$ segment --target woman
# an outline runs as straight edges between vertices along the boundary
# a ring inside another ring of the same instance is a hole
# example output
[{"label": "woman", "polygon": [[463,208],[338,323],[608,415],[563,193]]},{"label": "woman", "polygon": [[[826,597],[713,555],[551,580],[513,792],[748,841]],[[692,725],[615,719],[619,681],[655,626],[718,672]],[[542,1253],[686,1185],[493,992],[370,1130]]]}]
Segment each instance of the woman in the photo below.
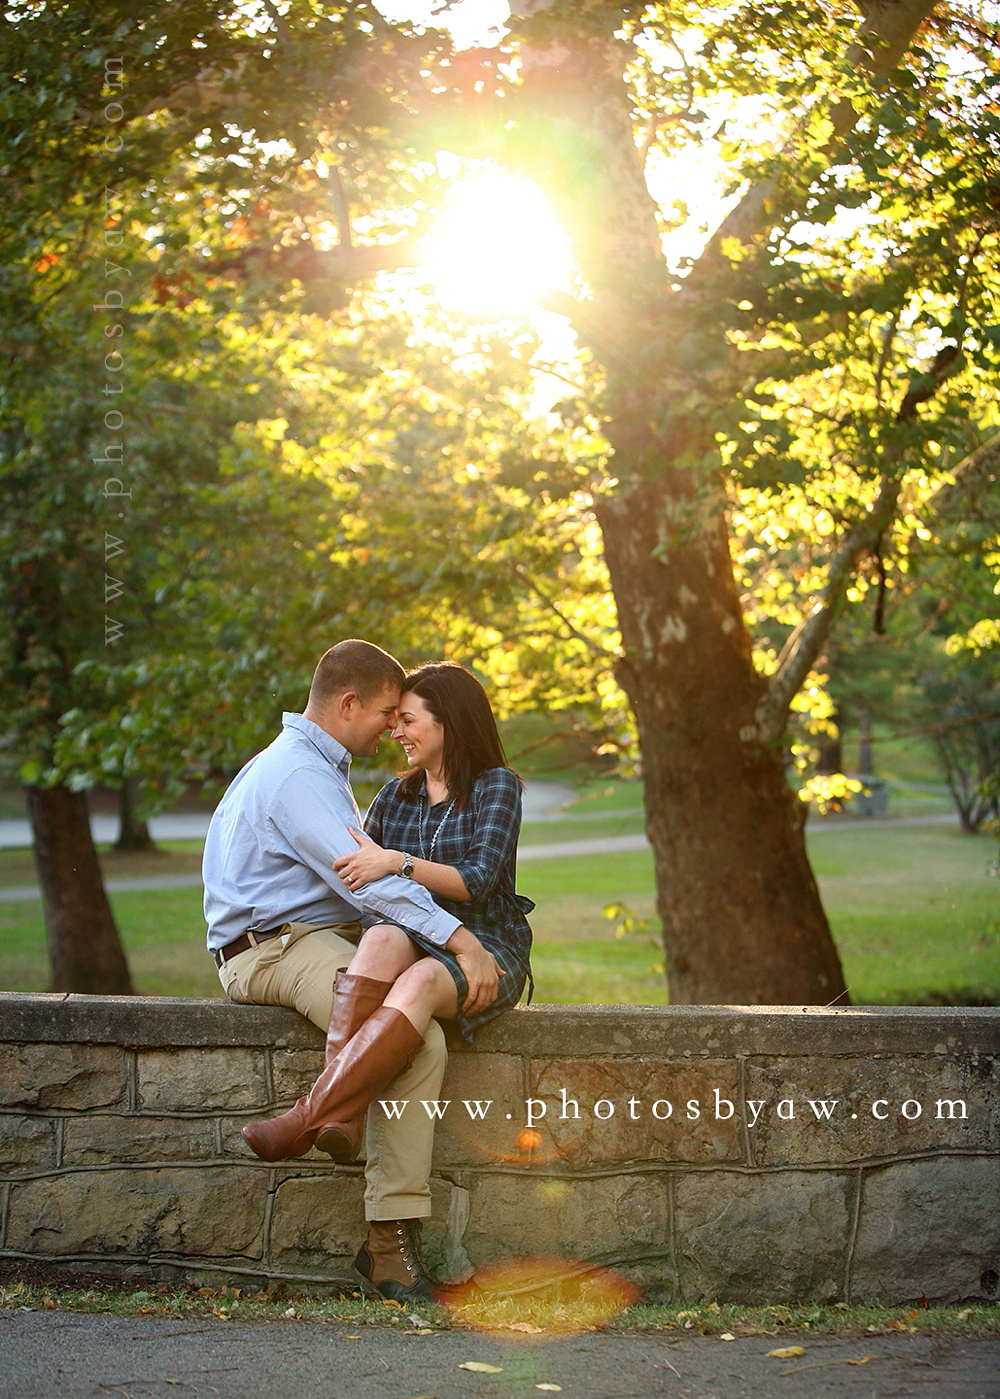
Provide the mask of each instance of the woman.
[{"label": "woman", "polygon": [[476,1028],[517,1003],[530,973],[531,930],[526,918],[534,904],[515,893],[515,861],[520,822],[521,784],[506,762],[489,700],[475,676],[457,664],[445,663],[424,666],[406,677],[393,736],[401,742],[410,772],[381,789],[370,807],[358,852],[337,861],[334,867],[351,890],[387,874],[402,874],[426,886],[439,904],[459,919],[493,957],[500,977],[496,998],[486,1007],[469,1000],[469,985],[455,953],[385,924],[375,924],[366,933],[349,970],[355,974],[391,976],[397,993],[403,972],[429,958],[437,965],[421,969],[436,993],[404,1005],[399,994],[386,996],[386,1004],[420,1014],[422,1031],[430,1017],[456,1019],[463,1036],[471,1042]]}]

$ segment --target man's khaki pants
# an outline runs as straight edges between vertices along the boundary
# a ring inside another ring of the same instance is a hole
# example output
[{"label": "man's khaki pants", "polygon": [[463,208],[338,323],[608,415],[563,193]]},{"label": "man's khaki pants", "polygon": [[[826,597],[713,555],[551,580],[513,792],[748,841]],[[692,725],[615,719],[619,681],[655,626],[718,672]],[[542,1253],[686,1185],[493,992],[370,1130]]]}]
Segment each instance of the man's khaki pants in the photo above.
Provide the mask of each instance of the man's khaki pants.
[{"label": "man's khaki pants", "polygon": [[[368,1221],[428,1217],[431,1212],[429,1180],[435,1123],[421,1103],[438,1101],[447,1061],[444,1032],[433,1018],[413,1062],[385,1089],[385,1100],[409,1100],[399,1119],[388,1118],[377,1100],[371,1104],[367,1115],[365,1212]],[[360,936],[359,923],[321,927],[290,922],[282,933],[234,956],[219,968],[220,981],[229,1000],[243,1004],[281,1005],[298,1011],[325,1033],[330,1020],[334,979],[338,969],[349,965]]]}]

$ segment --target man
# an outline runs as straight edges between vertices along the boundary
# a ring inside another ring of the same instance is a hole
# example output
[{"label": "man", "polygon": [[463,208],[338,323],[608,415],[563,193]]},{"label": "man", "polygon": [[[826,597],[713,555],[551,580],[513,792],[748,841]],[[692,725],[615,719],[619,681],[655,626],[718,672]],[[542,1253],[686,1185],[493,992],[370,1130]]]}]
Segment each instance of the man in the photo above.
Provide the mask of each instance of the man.
[{"label": "man", "polygon": [[[203,867],[208,944],[228,998],[238,1003],[283,1005],[297,1010],[327,1033],[325,1074],[358,1069],[372,1098],[391,1084],[391,1097],[416,1103],[438,1099],[447,1059],[442,1026],[433,1018],[422,1036],[399,1011],[381,1006],[393,982],[346,972],[362,932],[361,917],[390,922],[453,951],[469,982],[469,1001],[485,1007],[496,997],[497,967],[480,943],[421,886],[398,874],[378,879],[352,892],[334,871],[334,861],[358,848],[349,828],[361,822],[349,781],[350,757],[372,757],[384,733],[393,728],[405,672],[393,658],[373,644],[357,639],[338,642],[317,663],[304,713],[283,715],[283,732],[241,770],[214,813],[206,841]],[[419,1223],[429,1215],[433,1121],[422,1111],[390,1119],[375,1101],[367,1113],[365,1210],[370,1232],[353,1265],[361,1280],[384,1296],[405,1302],[437,1295],[418,1256]],[[283,1119],[294,1122],[292,1134],[268,1133],[270,1123],[250,1124],[243,1134],[265,1160],[302,1155],[314,1144],[337,1160],[354,1160],[360,1146],[361,1123],[348,1111],[327,1122],[309,1094]]]}]

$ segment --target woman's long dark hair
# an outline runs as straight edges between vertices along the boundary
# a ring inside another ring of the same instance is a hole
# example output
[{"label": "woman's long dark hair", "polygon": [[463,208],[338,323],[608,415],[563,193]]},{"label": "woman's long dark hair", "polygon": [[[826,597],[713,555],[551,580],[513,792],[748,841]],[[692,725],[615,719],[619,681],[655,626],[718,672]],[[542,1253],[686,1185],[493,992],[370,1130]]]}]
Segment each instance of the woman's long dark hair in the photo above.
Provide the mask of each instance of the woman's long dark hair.
[{"label": "woman's long dark hair", "polygon": [[[443,726],[443,777],[457,809],[462,809],[466,804],[476,777],[485,770],[508,766],[489,700],[481,684],[467,669],[455,663],[444,662],[426,665],[408,674],[401,689],[419,696],[435,719]],[[401,779],[399,792],[407,800],[416,800],[423,786],[423,769],[413,769]]]}]

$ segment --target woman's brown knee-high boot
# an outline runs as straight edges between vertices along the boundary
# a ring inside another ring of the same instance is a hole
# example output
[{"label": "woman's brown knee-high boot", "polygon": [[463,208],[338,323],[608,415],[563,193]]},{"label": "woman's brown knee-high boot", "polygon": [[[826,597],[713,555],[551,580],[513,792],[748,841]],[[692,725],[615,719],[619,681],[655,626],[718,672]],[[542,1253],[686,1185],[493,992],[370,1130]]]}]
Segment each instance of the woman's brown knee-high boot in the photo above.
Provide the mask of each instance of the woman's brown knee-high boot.
[{"label": "woman's brown knee-high boot", "polygon": [[[393,983],[350,973],[347,968],[339,968],[335,979],[332,1006],[325,1048],[325,1064],[329,1065],[366,1021],[382,1004]],[[315,1145],[338,1162],[353,1162],[360,1153],[364,1131],[364,1113],[351,1120],[326,1123],[317,1131]]]},{"label": "woman's brown knee-high boot", "polygon": [[423,1042],[423,1037],[401,1011],[382,1006],[369,1017],[348,1043],[324,1069],[311,1090],[287,1112],[273,1119],[250,1123],[242,1129],[243,1135],[254,1152],[264,1160],[275,1161],[302,1156],[314,1145],[317,1133],[330,1123],[342,1124],[360,1116],[367,1106],[410,1061]]}]

